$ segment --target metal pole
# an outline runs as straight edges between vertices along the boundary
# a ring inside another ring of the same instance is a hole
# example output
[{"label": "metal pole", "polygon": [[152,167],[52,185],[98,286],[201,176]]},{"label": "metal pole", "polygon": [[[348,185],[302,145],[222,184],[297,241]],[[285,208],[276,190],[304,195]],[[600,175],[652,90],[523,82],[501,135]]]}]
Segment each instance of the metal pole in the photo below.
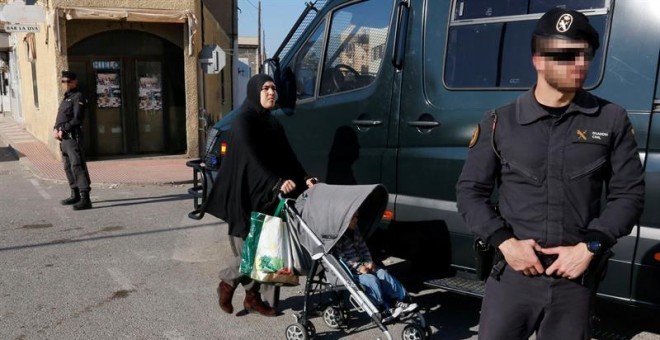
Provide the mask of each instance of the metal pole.
[{"label": "metal pole", "polygon": [[262,27],[261,18],[261,0],[259,0],[258,5],[258,26],[257,30],[258,38],[258,42],[257,61],[257,65],[258,73],[262,73],[262,66],[263,62],[261,50],[262,50],[261,28]]}]

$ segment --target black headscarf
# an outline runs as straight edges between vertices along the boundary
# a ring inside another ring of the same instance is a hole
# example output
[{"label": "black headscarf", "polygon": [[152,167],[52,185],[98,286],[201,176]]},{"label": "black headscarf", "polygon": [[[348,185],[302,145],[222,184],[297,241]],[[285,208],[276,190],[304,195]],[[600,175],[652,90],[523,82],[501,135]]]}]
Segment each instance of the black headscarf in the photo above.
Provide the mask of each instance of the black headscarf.
[{"label": "black headscarf", "polygon": [[266,109],[261,105],[261,91],[264,84],[269,81],[274,83],[274,80],[269,76],[265,74],[257,74],[252,77],[248,82],[247,87],[247,93],[246,98],[243,104],[244,108],[246,105],[251,110],[256,112],[260,114],[265,114],[270,112]]},{"label": "black headscarf", "polygon": [[248,82],[246,99],[236,117],[232,120],[228,138],[226,155],[222,158],[219,172],[209,197],[206,209],[207,212],[226,221],[229,225],[229,235],[245,238],[249,231],[250,215],[252,211],[271,213],[279,187],[284,180],[290,179],[296,182],[297,192],[303,190],[305,185],[304,180],[306,173],[298,161],[286,137],[283,127],[271,113],[260,104],[261,89],[266,82],[273,81],[270,76],[259,74],[252,77]]}]

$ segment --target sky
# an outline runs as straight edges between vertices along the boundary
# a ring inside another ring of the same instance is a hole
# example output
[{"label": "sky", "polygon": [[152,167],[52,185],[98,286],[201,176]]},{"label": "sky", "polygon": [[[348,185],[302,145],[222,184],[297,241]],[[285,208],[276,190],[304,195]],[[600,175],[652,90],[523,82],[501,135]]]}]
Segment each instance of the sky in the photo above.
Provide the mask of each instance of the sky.
[{"label": "sky", "polygon": [[[273,56],[293,25],[305,8],[305,3],[310,0],[261,0],[262,12],[262,30],[265,31],[265,43],[267,57]],[[239,13],[238,16],[238,30],[239,36],[257,36],[258,8],[259,0],[238,0]]]}]

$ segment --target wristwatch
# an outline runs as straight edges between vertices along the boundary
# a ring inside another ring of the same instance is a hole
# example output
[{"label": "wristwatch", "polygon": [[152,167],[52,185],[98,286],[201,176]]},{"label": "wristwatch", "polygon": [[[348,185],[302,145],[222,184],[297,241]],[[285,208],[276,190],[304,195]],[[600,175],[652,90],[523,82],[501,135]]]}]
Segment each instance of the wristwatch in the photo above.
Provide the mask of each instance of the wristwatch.
[{"label": "wristwatch", "polygon": [[595,255],[599,255],[602,249],[602,244],[600,241],[596,240],[591,240],[593,241],[586,241],[586,245],[588,250]]}]

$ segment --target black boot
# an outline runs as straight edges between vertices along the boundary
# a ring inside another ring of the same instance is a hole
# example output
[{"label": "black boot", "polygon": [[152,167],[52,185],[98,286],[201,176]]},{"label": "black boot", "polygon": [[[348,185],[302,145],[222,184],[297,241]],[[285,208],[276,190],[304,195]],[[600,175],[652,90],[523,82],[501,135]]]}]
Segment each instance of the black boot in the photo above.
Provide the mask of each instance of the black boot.
[{"label": "black boot", "polygon": [[89,191],[81,191],[80,194],[80,201],[73,206],[73,210],[83,210],[90,209],[93,207],[92,206],[89,195]]},{"label": "black boot", "polygon": [[75,188],[76,189],[71,189],[71,196],[68,198],[60,201],[61,204],[64,205],[71,205],[76,203],[80,201],[81,198],[79,189]]}]

